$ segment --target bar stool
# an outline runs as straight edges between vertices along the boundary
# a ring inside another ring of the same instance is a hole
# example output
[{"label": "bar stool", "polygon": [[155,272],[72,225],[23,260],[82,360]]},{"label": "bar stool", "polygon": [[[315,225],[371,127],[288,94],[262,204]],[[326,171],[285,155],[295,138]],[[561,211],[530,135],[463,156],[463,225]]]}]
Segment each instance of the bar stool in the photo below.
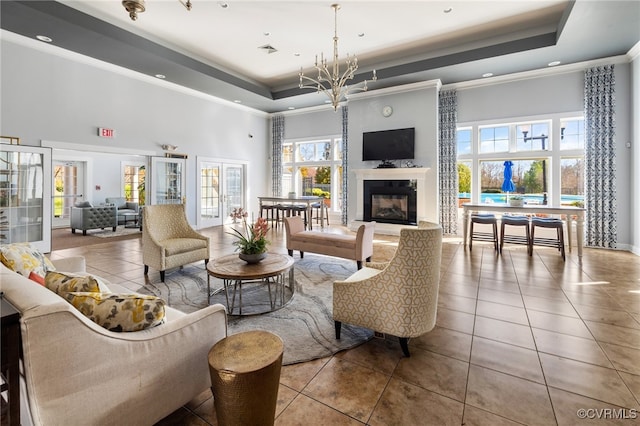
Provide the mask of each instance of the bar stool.
[{"label": "bar stool", "polygon": [[[555,247],[560,251],[563,261],[566,260],[565,256],[564,239],[563,222],[561,219],[553,218],[533,218],[531,221],[531,236],[530,255],[532,255],[534,245],[550,247]],[[535,233],[536,227],[552,229],[556,229],[557,234],[557,238],[535,237]]]},{"label": "bar stool", "polygon": [[[504,215],[501,220],[500,241],[500,253],[502,253],[504,243],[527,245],[527,254],[531,255],[530,222],[528,216],[514,216]],[[507,226],[524,227],[524,231],[525,235],[515,235],[509,234],[505,235],[505,228]]]},{"label": "bar stool", "polygon": [[289,204],[278,204],[276,205],[275,206],[275,215],[276,213],[275,225],[276,229],[278,228],[279,224],[283,223],[285,217],[291,216],[291,205]]},{"label": "bar stool", "polygon": [[316,224],[321,224],[319,225],[324,226],[325,220],[328,227],[329,225],[328,209],[327,207],[323,199],[323,201],[316,203],[311,204],[312,210],[312,216],[311,220],[313,220],[313,215],[315,215]]},{"label": "bar stool", "polygon": [[308,209],[306,204],[295,204],[291,206],[291,215],[296,215],[303,216],[304,225],[306,230],[308,226],[308,220],[307,213]]},{"label": "bar stool", "polygon": [[271,204],[263,204],[260,208],[260,216],[261,218],[265,218],[268,222],[275,223],[276,207],[275,205]]},{"label": "bar stool", "polygon": [[[469,248],[470,252],[472,249],[472,240],[493,242],[495,251],[499,252],[498,241],[497,220],[494,214],[473,214],[471,217],[470,231]],[[474,224],[487,224],[492,225],[492,232],[474,231]]]}]

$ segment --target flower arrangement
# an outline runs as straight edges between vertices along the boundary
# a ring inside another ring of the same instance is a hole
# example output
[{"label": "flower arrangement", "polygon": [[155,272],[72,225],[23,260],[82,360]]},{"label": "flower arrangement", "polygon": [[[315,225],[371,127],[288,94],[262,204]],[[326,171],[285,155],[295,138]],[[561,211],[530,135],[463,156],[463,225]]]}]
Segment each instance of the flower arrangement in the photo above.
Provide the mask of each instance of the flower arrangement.
[{"label": "flower arrangement", "polygon": [[234,222],[239,219],[244,219],[248,216],[248,212],[247,212],[241,207],[239,208],[234,208],[232,212],[231,212],[229,216],[234,220]]},{"label": "flower arrangement", "polygon": [[266,234],[269,228],[268,227],[266,219],[260,218],[251,226],[247,223],[246,218],[243,217],[244,233],[236,229],[232,229],[233,232],[228,232],[228,234],[239,238],[233,244],[237,246],[236,251],[239,251],[243,254],[260,254],[266,252],[267,246],[270,242],[266,238]]}]

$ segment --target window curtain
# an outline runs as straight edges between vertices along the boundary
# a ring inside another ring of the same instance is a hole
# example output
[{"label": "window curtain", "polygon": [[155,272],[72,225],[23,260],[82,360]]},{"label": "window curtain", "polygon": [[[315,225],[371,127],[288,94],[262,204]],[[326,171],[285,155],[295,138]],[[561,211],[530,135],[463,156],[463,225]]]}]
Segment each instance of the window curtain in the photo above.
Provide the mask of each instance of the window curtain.
[{"label": "window curtain", "polygon": [[439,92],[439,164],[440,222],[444,234],[457,234],[458,222],[458,183],[457,160],[456,128],[457,126],[457,94],[455,90],[449,90]]},{"label": "window curtain", "polygon": [[283,172],[282,165],[282,146],[284,141],[285,129],[285,122],[284,115],[278,114],[273,116],[272,121],[272,196],[276,197],[281,196],[282,186],[282,176]]},{"label": "window curtain", "polygon": [[585,111],[585,187],[586,229],[585,245],[590,246],[615,249],[617,241],[616,184],[615,125],[615,88],[614,65],[590,68],[585,73],[584,101]]},{"label": "window curtain", "polygon": [[348,129],[348,107],[344,105],[341,107],[342,111],[342,198],[341,221],[342,225],[347,225],[348,219],[347,215],[348,205]]}]

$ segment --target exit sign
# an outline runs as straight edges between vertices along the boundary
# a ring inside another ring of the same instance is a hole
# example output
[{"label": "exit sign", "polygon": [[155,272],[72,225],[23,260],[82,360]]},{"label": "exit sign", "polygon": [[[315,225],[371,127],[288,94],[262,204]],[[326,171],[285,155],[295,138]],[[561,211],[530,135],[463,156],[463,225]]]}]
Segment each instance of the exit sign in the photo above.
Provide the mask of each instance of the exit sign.
[{"label": "exit sign", "polygon": [[114,138],[115,136],[115,131],[114,129],[102,128],[98,128],[98,136],[105,138]]}]

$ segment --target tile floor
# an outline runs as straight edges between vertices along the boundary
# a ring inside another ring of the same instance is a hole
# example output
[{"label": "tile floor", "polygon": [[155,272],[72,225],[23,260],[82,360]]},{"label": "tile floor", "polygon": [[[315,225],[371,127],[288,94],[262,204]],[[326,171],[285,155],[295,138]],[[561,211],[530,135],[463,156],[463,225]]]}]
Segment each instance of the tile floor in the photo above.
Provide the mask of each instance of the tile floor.
[{"label": "tile floor", "polygon": [[[490,244],[476,243],[472,252],[466,251],[457,238],[444,243],[437,326],[433,331],[409,342],[412,357],[403,358],[397,341],[376,338],[356,348],[324,359],[283,367],[278,399],[276,425],[513,425],[577,425],[586,423],[581,414],[601,419],[592,424],[640,425],[640,258],[628,252],[586,249],[581,265],[574,250],[564,263],[555,249],[536,248],[531,258],[522,246],[505,247],[504,255],[496,256]],[[135,286],[144,283],[139,239],[135,239],[52,252],[52,257],[82,254],[87,258],[88,269],[111,281]],[[158,425],[217,425],[210,392],[205,392],[199,398],[160,421]],[[231,239],[222,228],[211,228],[202,232],[212,237],[213,256],[232,252]],[[281,231],[271,231],[272,251],[285,252]],[[330,232],[344,232],[343,228],[332,226]],[[377,236],[392,243],[395,237]]]}]

